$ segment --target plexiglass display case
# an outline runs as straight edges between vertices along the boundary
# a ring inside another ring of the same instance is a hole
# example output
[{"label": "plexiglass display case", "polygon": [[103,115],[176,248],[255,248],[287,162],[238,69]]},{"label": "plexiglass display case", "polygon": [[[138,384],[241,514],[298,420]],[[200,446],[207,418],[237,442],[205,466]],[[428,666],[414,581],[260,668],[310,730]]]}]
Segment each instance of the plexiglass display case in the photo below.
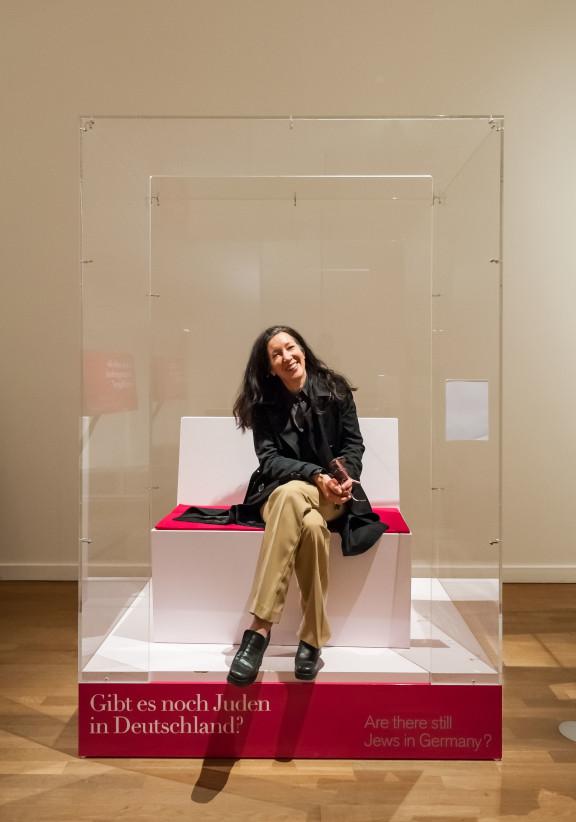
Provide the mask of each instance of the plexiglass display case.
[{"label": "plexiglass display case", "polygon": [[[499,686],[501,673],[500,466],[502,118],[494,117],[343,118],[97,118],[82,119],[82,277],[84,372],[83,376],[79,682],[84,683],[139,683],[171,680],[192,681],[199,670],[192,645],[155,641],[152,622],[151,530],[176,505],[182,417],[229,417],[252,342],[264,327],[282,322],[298,329],[322,358],[353,381],[359,417],[398,419],[401,510],[410,527],[411,572],[410,641],[406,648],[371,649],[363,658],[364,681]],[[218,576],[205,580],[218,598]],[[269,673],[269,681],[283,681],[282,670]],[[213,669],[213,680],[224,681],[222,670]]]}]

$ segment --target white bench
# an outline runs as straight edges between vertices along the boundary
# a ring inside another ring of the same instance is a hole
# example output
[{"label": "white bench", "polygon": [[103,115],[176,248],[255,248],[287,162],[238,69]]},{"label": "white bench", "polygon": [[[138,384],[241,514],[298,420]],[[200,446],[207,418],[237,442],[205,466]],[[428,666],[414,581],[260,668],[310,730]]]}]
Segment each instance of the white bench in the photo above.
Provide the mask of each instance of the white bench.
[{"label": "white bench", "polygon": [[[152,639],[157,642],[238,644],[248,622],[247,603],[262,536],[260,531],[202,530],[153,530],[151,536],[152,570]],[[351,647],[410,647],[411,570],[410,535],[386,532],[372,549],[360,556],[344,557],[341,552],[339,535],[332,534],[328,612],[333,635],[328,645]],[[251,434],[244,435],[236,428],[233,418],[213,417],[183,417],[181,423],[178,486],[178,504],[205,506],[229,505],[242,501],[250,475],[257,466]],[[397,419],[361,418],[360,425],[366,449],[363,460],[362,485],[374,507],[399,509],[398,424]],[[294,645],[301,616],[297,583],[293,577],[281,623],[273,628],[274,645]]]}]

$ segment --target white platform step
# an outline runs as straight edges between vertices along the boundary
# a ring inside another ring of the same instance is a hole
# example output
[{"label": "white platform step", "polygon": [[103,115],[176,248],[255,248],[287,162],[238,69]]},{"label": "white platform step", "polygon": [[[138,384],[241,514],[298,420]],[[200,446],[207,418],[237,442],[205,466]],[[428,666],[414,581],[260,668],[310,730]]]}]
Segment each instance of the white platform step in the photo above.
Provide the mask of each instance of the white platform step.
[{"label": "white platform step", "polygon": [[[427,682],[435,676],[484,682],[497,682],[498,673],[488,660],[482,646],[462,617],[459,608],[450,599],[445,586],[436,579],[414,579],[412,589],[412,633],[410,649],[328,647],[323,650],[324,665],[317,681],[327,682],[356,681]],[[145,583],[137,596],[131,597],[113,628],[103,640],[83,670],[86,675],[106,675],[112,678],[148,672],[151,680],[224,681],[235,650],[231,644],[207,644],[148,642],[150,583]],[[293,681],[293,660],[296,646],[271,646],[267,650],[259,679],[266,682]],[[463,601],[467,592],[475,603],[484,603],[492,610],[497,587],[497,580],[450,580],[448,587],[454,589]],[[84,599],[88,614],[98,595],[96,580]],[[451,629],[449,633],[440,627],[439,622]],[[110,597],[102,591],[103,603]]]}]

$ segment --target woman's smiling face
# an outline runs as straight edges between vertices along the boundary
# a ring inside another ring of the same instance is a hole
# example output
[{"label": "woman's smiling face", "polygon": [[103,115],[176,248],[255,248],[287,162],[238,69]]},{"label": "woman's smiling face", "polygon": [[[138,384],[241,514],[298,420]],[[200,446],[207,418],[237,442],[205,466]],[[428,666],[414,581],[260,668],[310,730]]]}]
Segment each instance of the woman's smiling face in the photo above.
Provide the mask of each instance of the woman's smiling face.
[{"label": "woman's smiling face", "polygon": [[280,332],[269,340],[267,347],[271,373],[280,378],[288,390],[296,393],[304,386],[306,379],[305,356],[303,351],[291,335],[285,332]]}]

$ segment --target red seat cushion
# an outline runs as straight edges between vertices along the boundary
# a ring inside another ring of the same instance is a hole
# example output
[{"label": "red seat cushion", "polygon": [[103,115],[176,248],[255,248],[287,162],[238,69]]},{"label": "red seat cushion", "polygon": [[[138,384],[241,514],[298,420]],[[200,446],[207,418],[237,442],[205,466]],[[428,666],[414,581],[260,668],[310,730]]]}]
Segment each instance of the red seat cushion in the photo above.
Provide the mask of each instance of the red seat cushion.
[{"label": "red seat cushion", "polygon": [[[173,511],[158,522],[155,527],[159,530],[219,530],[242,531],[252,531],[263,530],[258,528],[235,524],[223,526],[214,524],[196,523],[181,521],[174,519],[186,511],[191,505],[180,504]],[[378,514],[381,521],[389,526],[387,533],[411,533],[398,508],[373,508],[374,512]],[[220,508],[224,506],[203,506],[203,508]]]}]

